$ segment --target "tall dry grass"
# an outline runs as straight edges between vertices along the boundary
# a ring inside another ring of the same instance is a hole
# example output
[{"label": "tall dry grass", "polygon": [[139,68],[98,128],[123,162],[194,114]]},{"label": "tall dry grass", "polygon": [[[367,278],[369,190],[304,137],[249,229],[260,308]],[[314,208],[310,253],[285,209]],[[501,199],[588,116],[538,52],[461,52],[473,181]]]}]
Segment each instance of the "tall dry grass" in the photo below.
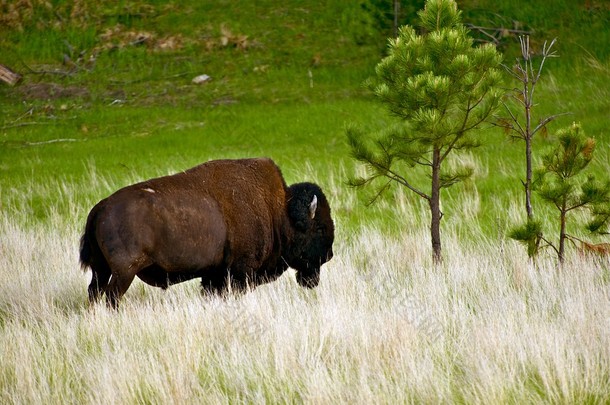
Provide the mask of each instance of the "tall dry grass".
[{"label": "tall dry grass", "polygon": [[[163,291],[135,282],[126,295],[119,312],[85,304],[89,274],[82,274],[77,263],[80,223],[86,212],[77,206],[70,206],[71,218],[49,215],[50,221],[29,223],[15,211],[5,210],[0,219],[0,403],[117,403],[422,403],[461,402],[472,403],[607,403],[610,399],[610,263],[578,258],[558,270],[550,257],[533,266],[528,263],[521,247],[500,238],[458,238],[461,227],[474,226],[470,215],[448,222],[444,233],[445,263],[437,269],[431,265],[428,236],[424,225],[413,226],[399,236],[391,236],[369,225],[357,230],[342,228],[339,217],[334,259],[324,267],[320,287],[311,291],[299,288],[292,273],[242,296],[225,299],[201,296],[196,282],[185,283]],[[416,212],[408,201],[399,199],[395,205],[397,217],[417,225]],[[350,198],[331,193],[336,206]],[[78,194],[78,186],[67,186],[63,192]]]}]

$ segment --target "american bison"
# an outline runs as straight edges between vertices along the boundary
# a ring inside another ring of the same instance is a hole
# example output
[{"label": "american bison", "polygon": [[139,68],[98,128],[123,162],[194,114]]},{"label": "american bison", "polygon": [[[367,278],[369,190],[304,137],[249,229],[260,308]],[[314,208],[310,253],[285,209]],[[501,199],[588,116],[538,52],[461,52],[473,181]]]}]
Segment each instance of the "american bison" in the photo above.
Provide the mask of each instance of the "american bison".
[{"label": "american bison", "polygon": [[177,174],[153,179],[125,187],[99,202],[89,213],[81,241],[80,260],[83,269],[92,268],[92,279],[87,291],[91,302],[96,302],[104,292],[108,305],[115,307],[136,276],[148,284],[165,289],[170,285],[195,278],[201,278],[202,290],[221,293],[230,289],[239,291],[276,279],[289,267],[296,269],[296,279],[301,286],[312,288],[318,285],[321,266],[333,256],[334,226],[329,205],[321,189],[313,183],[300,183],[287,186],[278,167],[271,159],[212,160]]}]

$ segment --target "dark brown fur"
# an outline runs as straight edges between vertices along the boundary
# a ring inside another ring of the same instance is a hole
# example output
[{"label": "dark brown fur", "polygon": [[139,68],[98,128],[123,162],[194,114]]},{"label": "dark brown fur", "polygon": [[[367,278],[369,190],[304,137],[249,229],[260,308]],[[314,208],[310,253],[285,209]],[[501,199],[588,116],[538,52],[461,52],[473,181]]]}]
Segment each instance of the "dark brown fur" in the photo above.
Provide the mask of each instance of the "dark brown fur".
[{"label": "dark brown fur", "polygon": [[[205,291],[222,292],[229,287],[239,290],[277,279],[289,266],[296,270],[299,283],[307,288],[318,285],[320,266],[332,257],[334,226],[327,200],[318,186],[311,183],[300,183],[287,187],[279,169],[271,159],[213,160],[175,175],[157,178],[123,188],[98,203],[89,214],[81,243],[80,259],[83,268],[92,268],[92,280],[88,289],[90,302],[94,302],[105,292],[109,305],[115,307],[136,276],[152,286],[162,287],[199,277]],[[309,210],[315,195],[317,202],[313,219]]]}]

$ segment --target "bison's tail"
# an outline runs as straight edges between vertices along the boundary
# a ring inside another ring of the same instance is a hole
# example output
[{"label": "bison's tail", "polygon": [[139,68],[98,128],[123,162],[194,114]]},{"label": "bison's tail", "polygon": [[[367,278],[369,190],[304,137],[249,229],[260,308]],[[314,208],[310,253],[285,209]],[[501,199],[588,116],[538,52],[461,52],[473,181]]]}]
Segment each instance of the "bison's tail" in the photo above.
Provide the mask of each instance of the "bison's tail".
[{"label": "bison's tail", "polygon": [[91,247],[89,242],[87,239],[87,233],[85,232],[82,236],[80,242],[80,260],[81,270],[86,271],[90,267],[91,261]]},{"label": "bison's tail", "polygon": [[83,271],[87,271],[87,269],[91,267],[93,260],[94,249],[99,249],[95,236],[95,227],[98,210],[98,206],[96,205],[89,214],[86,224],[85,229],[80,241],[80,264]]}]

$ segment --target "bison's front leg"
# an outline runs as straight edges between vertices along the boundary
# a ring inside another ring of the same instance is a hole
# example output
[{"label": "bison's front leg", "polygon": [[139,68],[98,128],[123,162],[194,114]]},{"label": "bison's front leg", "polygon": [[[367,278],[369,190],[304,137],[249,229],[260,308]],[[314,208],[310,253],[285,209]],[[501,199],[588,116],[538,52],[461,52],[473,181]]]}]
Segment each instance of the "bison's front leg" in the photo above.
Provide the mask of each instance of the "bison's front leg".
[{"label": "bison's front leg", "polygon": [[210,270],[205,272],[201,279],[202,294],[221,295],[227,292],[227,280],[228,272],[225,270]]},{"label": "bison's front leg", "polygon": [[208,273],[202,277],[202,289],[204,294],[210,294],[223,295],[229,293],[243,293],[249,288],[256,286],[248,276],[249,273],[245,271],[237,271],[231,270],[216,271],[212,273]]}]

